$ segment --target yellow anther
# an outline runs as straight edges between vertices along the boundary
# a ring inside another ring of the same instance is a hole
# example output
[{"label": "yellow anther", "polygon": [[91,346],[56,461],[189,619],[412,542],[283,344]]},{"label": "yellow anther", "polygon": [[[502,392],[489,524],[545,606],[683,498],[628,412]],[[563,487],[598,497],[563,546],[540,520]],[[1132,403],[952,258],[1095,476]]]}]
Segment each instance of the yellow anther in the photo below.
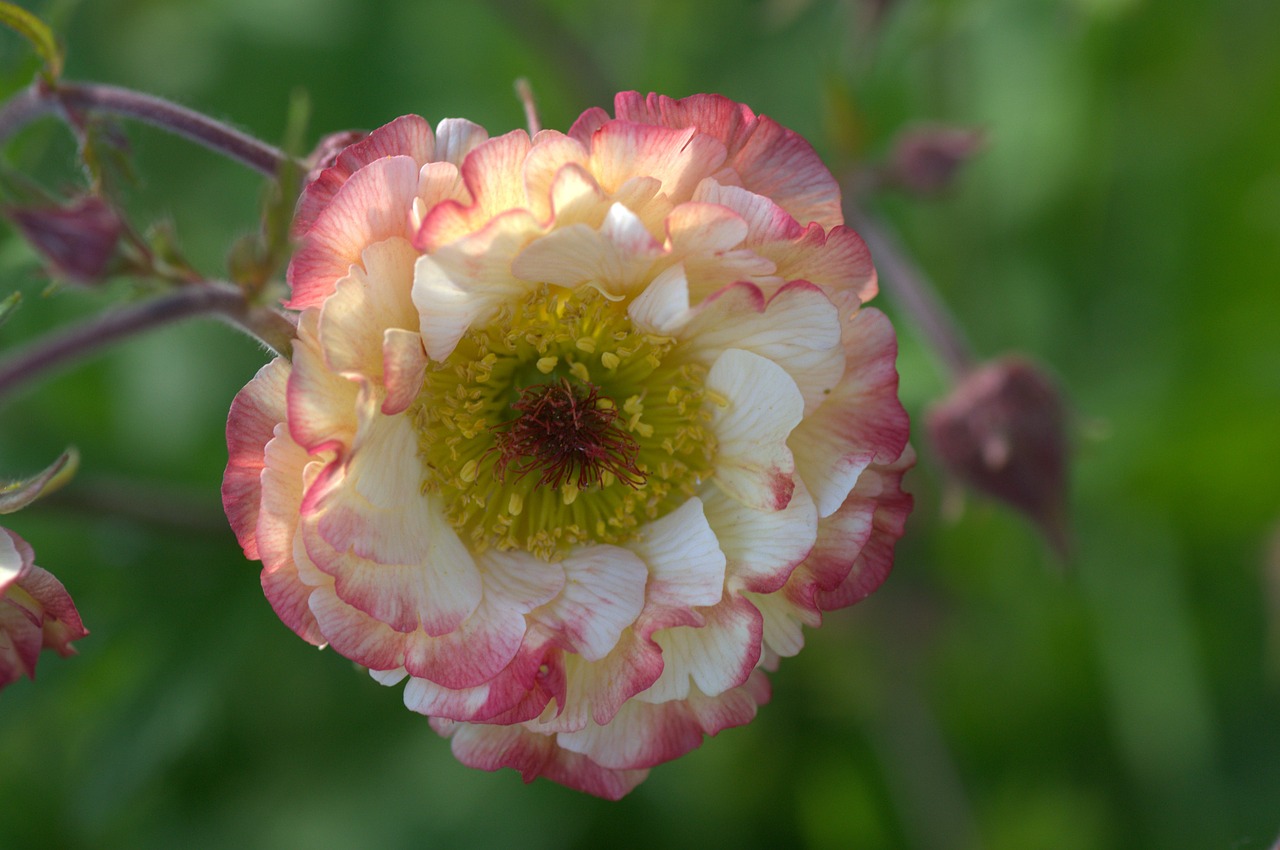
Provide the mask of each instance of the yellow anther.
[{"label": "yellow anther", "polygon": [[552,355],[540,358],[536,362],[536,368],[543,374],[550,374],[553,369],[558,365],[559,357]]}]

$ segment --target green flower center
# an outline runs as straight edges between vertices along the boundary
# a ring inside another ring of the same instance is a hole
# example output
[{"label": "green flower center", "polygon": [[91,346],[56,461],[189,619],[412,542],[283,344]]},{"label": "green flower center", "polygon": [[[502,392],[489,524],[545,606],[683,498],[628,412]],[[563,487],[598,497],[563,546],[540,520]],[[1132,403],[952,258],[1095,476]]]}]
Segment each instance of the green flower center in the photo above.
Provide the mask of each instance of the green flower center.
[{"label": "green flower center", "polygon": [[419,452],[425,467],[424,488],[440,493],[450,522],[475,549],[523,550],[549,560],[570,546],[588,542],[620,543],[632,536],[637,528],[674,509],[695,492],[711,466],[716,446],[704,405],[706,368],[680,357],[673,340],[634,330],[623,303],[609,301],[590,285],[571,290],[543,286],[521,302],[509,305],[482,328],[470,329],[447,360],[432,365],[410,412],[419,435]]}]

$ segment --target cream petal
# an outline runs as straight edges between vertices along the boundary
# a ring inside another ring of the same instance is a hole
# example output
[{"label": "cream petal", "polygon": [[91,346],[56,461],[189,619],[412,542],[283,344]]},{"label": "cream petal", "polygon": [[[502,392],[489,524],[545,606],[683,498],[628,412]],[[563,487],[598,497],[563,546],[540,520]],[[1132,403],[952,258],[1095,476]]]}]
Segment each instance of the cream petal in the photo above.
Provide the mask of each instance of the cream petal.
[{"label": "cream petal", "polygon": [[554,634],[565,648],[589,661],[600,661],[614,649],[623,631],[635,621],[644,604],[648,568],[634,552],[615,546],[597,545],[573,551],[559,563],[565,574],[564,590],[552,603],[535,613],[536,621]]},{"label": "cream petal", "polygon": [[448,522],[437,495],[421,490],[422,472],[416,460],[417,435],[406,418],[374,416],[362,438],[353,448],[341,475],[304,513],[301,527],[308,555],[318,568],[333,577],[339,598],[403,633],[421,628],[429,635],[442,635],[454,630],[475,610],[481,599],[481,577],[473,558]]},{"label": "cream petal", "polygon": [[313,452],[337,446],[349,446],[355,439],[357,423],[355,412],[360,391],[358,384],[336,374],[328,367],[319,344],[307,327],[318,313],[310,310],[303,318],[293,352],[292,367],[287,380],[287,417],[291,435],[298,444]]},{"label": "cream petal", "polygon": [[708,390],[726,401],[725,406],[712,406],[712,425],[718,444],[714,480],[726,493],[746,505],[761,510],[782,510],[790,501],[794,487],[793,476],[795,465],[786,439],[801,421],[804,401],[795,383],[780,366],[754,353],[730,348],[719,356],[708,373],[705,384]]},{"label": "cream petal", "polygon": [[434,159],[460,167],[469,153],[489,138],[486,130],[481,126],[465,119],[449,118],[439,122],[436,129],[436,135]]},{"label": "cream petal", "polygon": [[386,396],[381,407],[381,413],[388,415],[394,415],[402,412],[410,406],[422,388],[428,360],[420,332],[388,327],[383,333],[382,354],[383,381],[386,391]]},{"label": "cream petal", "polygon": [[512,275],[512,261],[520,251],[538,232],[538,226],[530,214],[524,211],[513,211],[492,220],[481,232],[417,259],[411,296],[419,312],[422,333],[427,353],[434,361],[447,358],[469,327],[492,317],[504,303],[516,300],[529,290],[530,284]]},{"label": "cream petal", "polygon": [[717,604],[723,593],[726,561],[715,534],[705,516],[701,500],[694,496],[670,513],[642,527],[637,537],[628,545],[647,564],[650,574],[648,599],[651,604],[682,609]]},{"label": "cream petal", "polygon": [[818,522],[816,508],[802,481],[798,480],[788,506],[778,511],[761,511],[748,506],[711,487],[702,495],[706,517],[727,560],[727,586],[731,591],[748,590],[770,594],[783,586],[794,569],[809,555],[815,544]]},{"label": "cream petal", "polygon": [[676,336],[691,317],[688,282],[682,264],[676,264],[659,273],[628,306],[628,315],[634,327],[646,332],[661,336]]},{"label": "cream petal", "polygon": [[680,329],[681,351],[710,367],[726,349],[740,349],[757,354],[781,366],[793,380],[802,395],[806,414],[818,407],[838,384],[845,369],[845,354],[841,346],[841,327],[837,309],[821,290],[807,283],[798,282],[783,286],[766,304],[759,289],[749,283],[739,283],[722,290],[698,306],[687,323]]},{"label": "cream petal", "polygon": [[695,689],[709,696],[715,696],[743,684],[756,666],[760,656],[762,620],[756,608],[740,597],[727,597],[714,607],[698,610],[704,622],[697,626],[680,626],[655,632],[653,638],[662,649],[664,666],[662,675],[651,687],[637,696],[637,700],[655,703],[686,699]]},{"label": "cream petal", "polygon": [[653,238],[640,220],[624,206],[614,203],[598,231],[581,223],[557,229],[530,244],[514,261],[510,270],[518,277],[529,281],[542,282],[572,288],[589,281],[607,294],[624,295],[646,279],[653,262],[663,254],[662,246]]},{"label": "cream petal", "polygon": [[352,266],[348,275],[337,282],[334,294],[322,306],[319,323],[319,340],[330,369],[348,377],[362,376],[376,380],[383,378],[383,346],[385,329],[398,328],[418,333],[418,316],[410,295],[417,252],[404,238],[393,238],[368,246],[361,254],[361,265]]}]

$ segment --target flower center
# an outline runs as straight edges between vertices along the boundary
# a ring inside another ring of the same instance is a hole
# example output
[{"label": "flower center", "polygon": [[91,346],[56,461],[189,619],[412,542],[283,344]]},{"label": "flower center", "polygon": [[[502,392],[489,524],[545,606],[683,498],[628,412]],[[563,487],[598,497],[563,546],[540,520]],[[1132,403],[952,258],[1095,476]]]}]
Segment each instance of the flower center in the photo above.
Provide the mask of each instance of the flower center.
[{"label": "flower center", "polygon": [[566,378],[557,383],[532,385],[523,389],[519,400],[512,405],[519,417],[496,427],[495,447],[499,454],[496,470],[501,480],[510,469],[520,477],[541,469],[540,485],[558,489],[571,482],[580,490],[603,486],[606,472],[631,487],[642,486],[646,478],[635,466],[640,443],[617,423],[618,411],[611,399],[600,397],[598,388],[589,384],[573,384]]},{"label": "flower center", "polygon": [[571,290],[542,286],[483,326],[469,330],[450,357],[431,367],[410,412],[419,435],[419,453],[424,465],[424,488],[440,493],[450,522],[474,549],[524,550],[549,560],[572,545],[588,542],[619,543],[629,539],[641,525],[671,511],[694,493],[710,468],[716,447],[704,405],[706,367],[682,358],[674,340],[634,330],[622,303],[610,302],[590,285]]}]

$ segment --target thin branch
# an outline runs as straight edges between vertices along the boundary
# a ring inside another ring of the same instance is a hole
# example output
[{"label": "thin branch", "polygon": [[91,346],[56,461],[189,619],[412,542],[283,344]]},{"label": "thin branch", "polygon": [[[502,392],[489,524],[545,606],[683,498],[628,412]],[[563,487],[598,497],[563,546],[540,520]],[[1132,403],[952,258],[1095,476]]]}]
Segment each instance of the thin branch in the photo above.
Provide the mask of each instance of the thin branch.
[{"label": "thin branch", "polygon": [[167,131],[214,151],[271,177],[276,176],[289,158],[285,152],[219,121],[164,99],[116,86],[86,83],[60,83],[53,88],[42,80],[38,80],[0,108],[0,142],[4,141],[29,123],[54,111],[73,112],[96,112],[131,118]]},{"label": "thin branch", "polygon": [[206,282],[185,287],[167,295],[117,310],[43,338],[0,363],[0,397],[39,375],[71,364],[133,334],[199,315],[217,316],[248,332],[283,356],[288,356],[294,328],[288,319],[272,310],[249,305],[242,291],[228,283]]},{"label": "thin branch", "polygon": [[975,364],[975,358],[957,323],[947,310],[926,276],[911,259],[887,226],[863,211],[850,201],[845,202],[845,213],[848,224],[856,230],[867,244],[882,278],[887,280],[890,295],[910,316],[926,339],[935,349],[955,380],[959,380],[971,371]]}]

